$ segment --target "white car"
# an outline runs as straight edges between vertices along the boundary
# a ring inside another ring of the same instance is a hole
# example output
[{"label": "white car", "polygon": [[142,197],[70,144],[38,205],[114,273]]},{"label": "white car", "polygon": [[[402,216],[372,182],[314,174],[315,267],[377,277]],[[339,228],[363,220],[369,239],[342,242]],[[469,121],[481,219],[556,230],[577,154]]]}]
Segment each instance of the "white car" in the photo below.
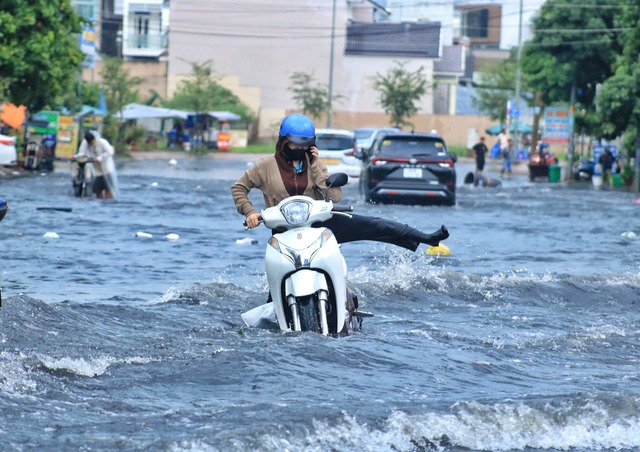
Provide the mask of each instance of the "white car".
[{"label": "white car", "polygon": [[15,144],[16,142],[16,137],[13,137],[0,134],[0,165],[5,166],[15,166],[17,163],[17,153]]},{"label": "white car", "polygon": [[362,127],[354,129],[354,132],[358,149],[362,151],[366,151],[370,149],[378,135],[385,132],[400,132],[400,129],[393,127]]},{"label": "white car", "polygon": [[316,146],[319,152],[319,158],[327,167],[330,175],[339,172],[345,173],[352,178],[359,178],[362,167],[362,161],[356,158],[354,155],[357,149],[354,133],[351,131],[343,129],[316,129]]}]

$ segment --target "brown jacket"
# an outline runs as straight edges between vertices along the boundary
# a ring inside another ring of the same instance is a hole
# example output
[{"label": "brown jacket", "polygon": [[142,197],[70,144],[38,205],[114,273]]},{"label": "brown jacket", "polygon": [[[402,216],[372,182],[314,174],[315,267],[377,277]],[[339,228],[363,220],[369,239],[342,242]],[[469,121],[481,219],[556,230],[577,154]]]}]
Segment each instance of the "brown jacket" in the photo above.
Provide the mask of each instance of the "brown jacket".
[{"label": "brown jacket", "polygon": [[[283,176],[274,155],[270,155],[259,160],[240,177],[231,187],[231,192],[238,212],[246,217],[256,212],[248,197],[250,190],[256,187],[263,192],[265,208],[274,206],[291,195],[287,190],[283,181]],[[316,158],[311,165],[306,161],[307,169],[304,173],[307,177],[307,184],[303,192],[298,194],[308,196],[314,199],[323,199],[323,193],[327,190],[326,181],[328,174],[326,166]],[[340,201],[342,194],[340,187],[330,188],[328,194],[330,199],[335,202]],[[295,178],[295,168],[291,166],[282,171],[291,171],[291,177]]]}]

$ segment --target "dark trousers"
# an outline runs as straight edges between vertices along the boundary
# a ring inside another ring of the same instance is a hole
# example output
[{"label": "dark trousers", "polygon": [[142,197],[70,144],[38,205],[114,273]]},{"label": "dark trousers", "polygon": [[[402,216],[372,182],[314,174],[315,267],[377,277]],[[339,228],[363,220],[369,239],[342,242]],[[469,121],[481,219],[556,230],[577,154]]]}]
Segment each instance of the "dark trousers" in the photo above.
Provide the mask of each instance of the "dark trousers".
[{"label": "dark trousers", "polygon": [[314,223],[314,227],[323,226],[329,228],[334,234],[339,244],[361,240],[368,240],[388,243],[414,251],[417,249],[420,243],[425,243],[429,239],[428,235],[407,225],[393,221],[379,218],[350,214],[351,218],[341,215],[335,215],[330,219],[324,222]]}]

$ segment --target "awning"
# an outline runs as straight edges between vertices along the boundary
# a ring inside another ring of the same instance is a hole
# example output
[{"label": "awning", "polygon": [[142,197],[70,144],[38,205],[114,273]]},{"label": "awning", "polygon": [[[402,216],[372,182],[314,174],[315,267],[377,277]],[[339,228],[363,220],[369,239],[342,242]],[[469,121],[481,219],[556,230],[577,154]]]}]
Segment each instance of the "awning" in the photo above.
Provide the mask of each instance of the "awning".
[{"label": "awning", "polygon": [[208,115],[213,117],[219,121],[234,121],[239,120],[242,118],[240,116],[234,113],[227,111],[210,111],[209,110]]},{"label": "awning", "polygon": [[[181,110],[148,106],[143,104],[132,103],[125,106],[122,111],[114,116],[119,119],[129,120],[155,118],[165,119],[174,118],[187,119],[187,117],[196,115],[197,113]],[[214,118],[219,121],[236,121],[241,119],[240,115],[227,111],[209,111],[205,114]]]},{"label": "awning", "polygon": [[73,117],[78,118],[83,117],[91,115],[99,116],[103,116],[103,117],[107,115],[107,111],[100,108],[95,107],[88,105],[83,105],[81,111]]},{"label": "awning", "polygon": [[[501,130],[507,127],[503,124],[496,124],[484,130],[487,134],[496,136],[500,134]],[[518,123],[518,134],[532,134],[532,126],[524,123]],[[511,122],[509,129],[510,133],[515,133],[515,123]]]},{"label": "awning", "polygon": [[141,119],[158,118],[162,119],[175,118],[186,119],[190,113],[185,111],[173,109],[155,107],[133,103],[125,106],[120,113],[115,114],[114,116],[119,119],[130,120]]}]

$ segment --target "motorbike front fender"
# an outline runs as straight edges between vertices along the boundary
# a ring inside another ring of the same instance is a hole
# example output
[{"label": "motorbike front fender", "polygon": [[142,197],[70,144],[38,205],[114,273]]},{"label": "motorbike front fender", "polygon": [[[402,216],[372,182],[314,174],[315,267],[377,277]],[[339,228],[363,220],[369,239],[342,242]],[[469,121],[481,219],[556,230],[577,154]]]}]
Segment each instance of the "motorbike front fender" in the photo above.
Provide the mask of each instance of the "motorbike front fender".
[{"label": "motorbike front fender", "polygon": [[315,271],[304,269],[294,273],[285,281],[285,292],[287,296],[292,295],[296,297],[301,297],[310,295],[322,289],[328,291],[328,285],[325,277],[322,273]]}]

